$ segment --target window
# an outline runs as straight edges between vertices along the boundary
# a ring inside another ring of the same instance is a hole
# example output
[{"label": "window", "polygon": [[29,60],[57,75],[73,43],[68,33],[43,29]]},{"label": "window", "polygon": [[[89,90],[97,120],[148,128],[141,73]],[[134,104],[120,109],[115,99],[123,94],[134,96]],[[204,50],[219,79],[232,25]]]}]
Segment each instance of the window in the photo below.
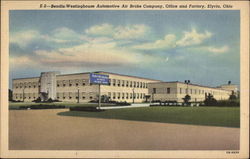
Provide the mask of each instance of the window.
[{"label": "window", "polygon": [[94,97],[91,96],[88,98],[92,99]]},{"label": "window", "polygon": [[167,88],[167,94],[170,94],[170,88]]},{"label": "window", "polygon": [[57,87],[59,87],[59,84],[57,84]]},{"label": "window", "polygon": [[82,83],[83,86],[85,86],[85,83]]},{"label": "window", "polygon": [[87,97],[83,96],[82,95],[82,99],[85,99]]},{"label": "window", "polygon": [[78,86],[78,83],[76,83],[76,86]]},{"label": "window", "polygon": [[120,81],[119,79],[117,85],[120,86]]},{"label": "window", "polygon": [[122,85],[124,88],[124,80],[122,80]]},{"label": "window", "polygon": [[156,93],[156,88],[153,88],[153,93]]},{"label": "window", "polygon": [[182,88],[180,88],[180,94],[182,94]]},{"label": "window", "polygon": [[126,87],[128,87],[129,83],[129,81],[126,81]]},{"label": "window", "polygon": [[113,80],[113,86],[117,85],[116,84],[116,80],[114,78]]}]

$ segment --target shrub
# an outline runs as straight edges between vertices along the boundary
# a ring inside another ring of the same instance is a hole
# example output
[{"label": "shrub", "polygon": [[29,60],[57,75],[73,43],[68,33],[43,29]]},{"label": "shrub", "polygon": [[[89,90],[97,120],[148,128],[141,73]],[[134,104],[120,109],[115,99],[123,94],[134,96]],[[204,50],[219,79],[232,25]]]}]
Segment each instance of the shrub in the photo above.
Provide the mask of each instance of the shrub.
[{"label": "shrub", "polygon": [[209,93],[208,97],[207,95],[204,101],[205,106],[216,106],[217,104],[217,100],[213,97],[214,96]]},{"label": "shrub", "polygon": [[118,106],[128,106],[132,104],[126,102],[126,101],[124,102],[116,102],[115,104]]},{"label": "shrub", "polygon": [[70,111],[87,111],[94,112],[105,111],[102,109],[98,109],[97,107],[93,107],[89,106],[91,107],[70,107]]},{"label": "shrub", "polygon": [[187,95],[183,98],[184,104],[189,105],[190,105],[190,102],[189,101],[191,100],[191,96],[189,95]]},{"label": "shrub", "polygon": [[39,104],[41,105],[36,105],[24,106],[20,106],[19,109],[58,109],[67,108],[65,106],[61,105],[60,106],[56,105],[47,105]]},{"label": "shrub", "polygon": [[37,103],[41,102],[41,98],[39,96],[38,98],[32,101],[33,102]]}]

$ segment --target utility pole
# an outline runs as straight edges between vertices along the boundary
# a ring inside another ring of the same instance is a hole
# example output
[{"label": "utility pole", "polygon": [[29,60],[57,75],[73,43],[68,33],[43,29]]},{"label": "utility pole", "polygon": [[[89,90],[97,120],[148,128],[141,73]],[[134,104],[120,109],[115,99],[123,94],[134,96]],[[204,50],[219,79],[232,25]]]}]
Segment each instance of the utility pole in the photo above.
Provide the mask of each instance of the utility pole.
[{"label": "utility pole", "polygon": [[24,89],[23,87],[23,103],[24,101],[24,96],[25,98],[24,91],[25,87]]},{"label": "utility pole", "polygon": [[187,90],[186,94],[188,95],[188,91],[189,93],[188,88],[189,83],[190,85],[190,80],[185,80],[185,84],[187,84]]},{"label": "utility pole", "polygon": [[98,83],[99,87],[99,99],[98,106],[100,110],[101,104],[101,85],[99,84]]},{"label": "utility pole", "polygon": [[77,103],[79,103],[79,86],[78,88],[78,92]]},{"label": "utility pole", "polygon": [[134,88],[132,88],[133,94],[133,104],[134,102]]}]

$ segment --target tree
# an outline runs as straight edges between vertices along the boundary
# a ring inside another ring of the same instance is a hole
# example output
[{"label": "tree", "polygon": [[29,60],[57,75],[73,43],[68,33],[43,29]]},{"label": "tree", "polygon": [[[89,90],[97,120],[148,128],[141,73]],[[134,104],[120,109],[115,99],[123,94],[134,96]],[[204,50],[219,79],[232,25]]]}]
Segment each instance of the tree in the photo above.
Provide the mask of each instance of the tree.
[{"label": "tree", "polygon": [[229,100],[236,100],[237,99],[236,95],[232,94],[231,94],[229,98]]},{"label": "tree", "polygon": [[205,97],[205,101],[204,102],[206,106],[213,106],[217,105],[217,101],[213,96],[213,95],[209,93],[208,96]]},{"label": "tree", "polygon": [[189,101],[191,100],[191,96],[189,95],[187,95],[183,98],[181,99],[183,99],[185,104],[189,105],[191,103]]}]

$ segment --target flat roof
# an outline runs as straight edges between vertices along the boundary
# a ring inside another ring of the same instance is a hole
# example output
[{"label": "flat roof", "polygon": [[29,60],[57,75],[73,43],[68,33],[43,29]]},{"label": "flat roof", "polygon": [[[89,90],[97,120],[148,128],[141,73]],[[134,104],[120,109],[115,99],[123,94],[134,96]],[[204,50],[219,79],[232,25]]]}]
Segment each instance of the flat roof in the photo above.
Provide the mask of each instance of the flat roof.
[{"label": "flat roof", "polygon": [[[192,85],[192,86],[199,86],[199,87],[212,88],[212,89],[220,89],[220,90],[225,90],[219,87],[204,86],[204,85],[199,85],[199,84],[192,84],[192,83],[189,83],[188,85]],[[155,83],[152,83],[152,84],[157,84],[157,83],[166,83],[167,84],[167,83],[180,83],[180,84],[185,84],[186,85],[186,83],[183,82],[180,82],[180,81],[169,81],[169,82],[155,82]],[[150,83],[151,84],[151,83]]]},{"label": "flat roof", "polygon": [[95,72],[92,73],[104,73],[116,75],[123,76],[136,78],[143,79],[151,80],[156,81],[160,81],[162,80],[158,80],[149,78],[140,77],[136,76],[128,75],[121,74],[108,72],[102,71],[99,71]]},{"label": "flat roof", "polygon": [[38,77],[25,77],[23,78],[14,78],[11,80],[16,80],[29,79],[40,78]]},{"label": "flat roof", "polygon": [[[76,75],[80,75],[94,73],[104,73],[109,74],[122,76],[136,78],[148,80],[157,81],[161,82],[160,81],[162,80],[157,80],[149,78],[139,77],[137,76],[127,75],[115,73],[102,71],[96,71],[92,72],[87,72],[79,73],[65,74],[59,74],[55,76],[67,76]],[[27,77],[25,78],[16,78],[12,80],[26,79],[38,78],[40,77]]]}]

